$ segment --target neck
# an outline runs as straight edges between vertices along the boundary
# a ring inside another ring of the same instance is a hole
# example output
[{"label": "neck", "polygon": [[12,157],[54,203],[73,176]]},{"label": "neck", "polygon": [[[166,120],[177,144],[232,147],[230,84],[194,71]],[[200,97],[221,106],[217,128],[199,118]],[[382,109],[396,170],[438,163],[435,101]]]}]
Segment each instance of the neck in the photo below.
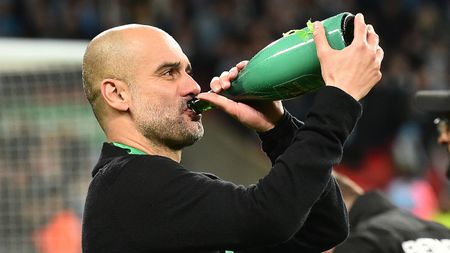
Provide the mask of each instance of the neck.
[{"label": "neck", "polygon": [[181,154],[182,154],[181,150],[177,151],[171,150],[171,149],[155,145],[149,141],[141,142],[132,139],[124,138],[113,138],[108,137],[108,142],[114,143],[123,144],[136,149],[150,155],[156,155],[166,157],[171,159],[177,162],[181,162]]},{"label": "neck", "polygon": [[353,196],[355,197],[348,197],[344,198],[344,202],[348,210],[349,211],[350,211],[353,205],[357,198],[357,196]]},{"label": "neck", "polygon": [[171,159],[177,162],[181,161],[182,150],[173,150],[165,146],[153,141],[147,139],[138,131],[131,125],[127,124],[124,122],[120,122],[119,127],[111,127],[106,130],[106,136],[108,142],[114,142],[126,145],[144,152],[150,155],[156,155],[166,157]]}]

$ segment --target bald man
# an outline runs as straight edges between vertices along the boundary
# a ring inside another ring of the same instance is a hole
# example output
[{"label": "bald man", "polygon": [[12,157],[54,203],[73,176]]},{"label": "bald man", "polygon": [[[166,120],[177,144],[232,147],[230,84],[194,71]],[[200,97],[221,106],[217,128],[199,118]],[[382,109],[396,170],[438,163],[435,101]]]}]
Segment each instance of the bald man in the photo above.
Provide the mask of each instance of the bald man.
[{"label": "bald man", "polygon": [[[83,67],[84,90],[107,139],[98,162],[92,171],[93,178],[87,196],[83,220],[83,253],[116,252],[223,252],[231,250],[235,252],[318,252],[331,248],[345,239],[348,233],[347,213],[335,180],[331,175],[331,167],[340,161],[344,143],[361,114],[361,107],[358,101],[381,79],[380,66],[384,52],[378,45],[378,37],[372,26],[366,24],[361,13],[355,19],[355,37],[353,43],[343,51],[335,51],[329,47],[322,24],[316,21],[314,37],[326,86],[317,93],[315,104],[305,122],[298,121],[283,109],[281,102],[261,102],[256,107],[230,100],[219,95],[246,65],[245,60],[211,81],[211,87],[217,94],[200,92],[200,88],[190,74],[192,66],[176,41],[161,29],[142,25],[127,25],[105,31],[92,40],[85,53]],[[194,143],[203,136],[202,118],[187,107],[187,102],[196,96],[210,102],[231,115],[244,125],[258,132],[262,142],[262,147],[272,162],[270,173],[250,187],[239,186],[208,174],[193,172],[180,164],[182,149]]]},{"label": "bald man", "polygon": [[450,230],[440,224],[418,218],[393,205],[380,191],[376,190],[366,192],[355,182],[346,176],[338,173],[334,173],[343,195],[344,200],[346,205],[349,210],[349,217],[351,228],[350,236],[346,241],[327,253],[416,253],[420,252],[435,253],[446,253],[450,252]]},{"label": "bald man", "polygon": [[[433,120],[437,127],[438,136],[436,141],[441,145],[445,146],[450,156],[450,130],[448,121],[450,117],[450,89],[446,90],[421,90],[415,93],[415,103],[417,107],[421,110],[431,113],[435,114],[439,117]],[[447,177],[450,181],[450,164],[449,162],[446,174]]]}]

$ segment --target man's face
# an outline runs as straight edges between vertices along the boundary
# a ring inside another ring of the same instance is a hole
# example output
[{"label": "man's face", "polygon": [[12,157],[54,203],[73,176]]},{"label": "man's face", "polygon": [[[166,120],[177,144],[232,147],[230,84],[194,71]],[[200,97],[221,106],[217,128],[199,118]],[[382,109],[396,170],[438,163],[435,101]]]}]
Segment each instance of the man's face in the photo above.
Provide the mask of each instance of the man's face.
[{"label": "man's face", "polygon": [[[450,133],[449,129],[448,120],[447,118],[445,119],[436,119],[435,122],[436,126],[437,124],[438,136],[438,143],[439,143],[446,146],[447,148],[448,153],[450,154]],[[450,164],[448,164],[447,174],[447,178],[450,179]]]},{"label": "man's face", "polygon": [[437,119],[436,122],[438,130],[438,134],[439,134],[438,138],[438,142],[443,145],[446,145],[447,147],[448,152],[450,153],[450,133],[449,129],[448,120],[446,119]]},{"label": "man's face", "polygon": [[139,131],[154,144],[163,146],[175,150],[179,150],[194,143],[203,136],[204,131],[201,121],[201,115],[197,115],[187,107],[187,102],[200,92],[200,87],[194,80],[191,75],[191,66],[186,56],[182,51],[178,44],[169,36],[161,36],[161,38],[147,38],[140,41],[135,46],[140,47],[140,55],[136,58],[135,67],[130,87],[131,93],[131,99],[130,112]]}]

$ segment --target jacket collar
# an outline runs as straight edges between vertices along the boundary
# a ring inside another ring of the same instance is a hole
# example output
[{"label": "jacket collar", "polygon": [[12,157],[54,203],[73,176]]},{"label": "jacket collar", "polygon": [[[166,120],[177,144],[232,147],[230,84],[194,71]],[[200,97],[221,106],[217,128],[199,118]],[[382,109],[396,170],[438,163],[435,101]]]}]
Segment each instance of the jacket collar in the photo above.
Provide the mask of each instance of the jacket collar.
[{"label": "jacket collar", "polygon": [[125,156],[129,154],[123,149],[115,146],[109,143],[104,142],[103,145],[99,159],[97,163],[94,167],[92,173],[92,177],[94,177],[101,168],[102,168],[108,163],[116,157]]}]

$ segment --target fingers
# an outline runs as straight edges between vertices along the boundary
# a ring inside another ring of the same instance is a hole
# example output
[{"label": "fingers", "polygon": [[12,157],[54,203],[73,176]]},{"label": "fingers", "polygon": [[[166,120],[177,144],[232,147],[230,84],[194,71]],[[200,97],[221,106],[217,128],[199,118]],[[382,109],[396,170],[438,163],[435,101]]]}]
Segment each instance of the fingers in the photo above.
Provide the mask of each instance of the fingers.
[{"label": "fingers", "polygon": [[236,119],[244,125],[259,132],[265,132],[273,128],[278,121],[282,118],[284,111],[281,101],[254,101],[251,103],[245,103],[237,102],[215,93],[201,93],[197,96],[200,100],[207,101]]},{"label": "fingers", "polygon": [[382,77],[381,68],[381,63],[384,57],[384,51],[379,45],[379,38],[372,25],[367,25],[362,14],[357,14],[355,18],[354,34],[354,38],[351,45],[341,50],[328,51],[325,57],[319,58],[321,67],[322,76],[326,84],[337,87],[344,91],[358,101],[366,95]]},{"label": "fingers", "polygon": [[222,89],[226,90],[227,89],[231,86],[231,82],[230,73],[229,71],[226,71],[222,72],[222,73],[219,78],[220,80],[220,84]]},{"label": "fingers", "polygon": [[365,22],[364,17],[361,13],[359,13],[355,16],[354,23],[354,37],[353,42],[365,42],[367,38],[367,27]]},{"label": "fingers", "polygon": [[376,51],[377,57],[377,61],[378,59],[380,63],[384,56],[384,52],[383,51],[379,45],[379,37],[377,33],[375,31],[373,26],[369,24],[367,25],[365,24],[364,17],[362,14],[357,14],[355,18],[354,42],[355,41],[360,42],[367,43],[372,50]]},{"label": "fingers", "polygon": [[376,53],[376,57],[375,62],[377,67],[376,78],[376,82],[380,81],[382,77],[381,68],[381,63],[384,57],[384,53],[383,49],[379,46],[377,46]]},{"label": "fingers", "polygon": [[237,115],[236,108],[236,102],[233,101],[223,96],[214,93],[210,93],[206,92],[207,93],[199,93],[197,97],[202,100],[204,100],[212,104],[216,107],[228,113],[233,116]]},{"label": "fingers", "polygon": [[243,69],[247,65],[249,61],[248,60],[244,60],[244,61],[239,62],[236,66],[238,70],[239,71]]},{"label": "fingers", "polygon": [[219,93],[222,89],[220,82],[220,78],[218,77],[213,77],[210,83],[210,86],[211,90],[215,92],[215,93]]},{"label": "fingers", "polygon": [[367,25],[367,41],[370,46],[375,49],[377,49],[379,42],[379,37],[378,35],[375,31],[372,25]]},{"label": "fingers", "polygon": [[322,23],[318,21],[314,22],[314,31],[313,36],[317,51],[317,56],[318,54],[319,59],[323,56],[325,56],[332,48],[330,47],[325,34],[325,30]]},{"label": "fingers", "polygon": [[219,77],[214,77],[211,81],[210,86],[212,90],[216,93],[220,93],[222,90],[226,90],[230,88],[231,86],[231,81],[235,79],[238,75],[239,72],[247,65],[248,61],[242,61],[228,71],[223,71]]},{"label": "fingers", "polygon": [[234,67],[230,69],[228,77],[230,80],[234,80],[237,76],[239,72],[239,71],[237,67]]},{"label": "fingers", "polygon": [[230,71],[223,71],[219,77],[214,77],[211,81],[210,86],[212,90],[216,93],[220,93],[223,90],[229,89],[231,85],[231,81],[230,75],[238,75],[233,73],[237,71],[238,70],[234,70],[232,73],[230,69]]},{"label": "fingers", "polygon": [[377,46],[376,53],[376,59],[377,63],[381,65],[381,63],[384,57],[384,50],[379,46]]}]

